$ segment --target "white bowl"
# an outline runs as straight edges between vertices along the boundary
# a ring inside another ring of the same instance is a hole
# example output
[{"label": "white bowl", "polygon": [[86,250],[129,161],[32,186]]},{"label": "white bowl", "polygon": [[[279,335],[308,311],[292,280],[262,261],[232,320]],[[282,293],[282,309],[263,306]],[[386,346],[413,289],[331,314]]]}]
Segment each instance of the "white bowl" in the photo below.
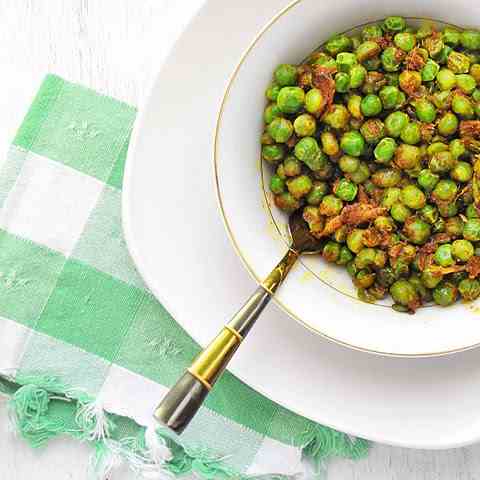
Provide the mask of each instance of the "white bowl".
[{"label": "white bowl", "polygon": [[[235,248],[248,270],[258,282],[265,277],[286,250],[286,217],[272,205],[262,185],[268,181],[269,169],[261,167],[259,145],[259,138],[262,131],[262,111],[265,105],[264,91],[270,80],[274,67],[280,63],[299,63],[315,48],[333,34],[394,14],[417,19],[426,18],[467,27],[480,27],[480,7],[467,0],[459,0],[453,4],[448,0],[419,2],[412,0],[397,1],[339,0],[332,2],[320,2],[316,0],[298,0],[281,12],[265,27],[245,53],[233,74],[222,104],[216,131],[214,163],[219,202],[228,233]],[[276,296],[276,301],[294,318],[313,331],[334,341],[353,348],[379,354],[399,356],[434,356],[466,350],[480,344],[480,309],[473,304],[457,304],[448,308],[434,307],[421,308],[415,315],[400,314],[383,304],[372,305],[360,302],[348,276],[343,269],[328,264],[317,256],[305,256]]]}]

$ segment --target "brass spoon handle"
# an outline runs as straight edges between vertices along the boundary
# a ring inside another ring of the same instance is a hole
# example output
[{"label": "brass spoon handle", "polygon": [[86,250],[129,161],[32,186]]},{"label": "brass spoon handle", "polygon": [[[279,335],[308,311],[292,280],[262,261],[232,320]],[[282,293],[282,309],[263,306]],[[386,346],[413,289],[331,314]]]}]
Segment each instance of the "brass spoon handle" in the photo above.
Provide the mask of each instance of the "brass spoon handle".
[{"label": "brass spoon handle", "polygon": [[193,418],[209,392],[226,367],[241,343],[252,327],[268,303],[272,295],[283,281],[298,257],[298,253],[290,248],[283,258],[219,334],[195,359],[192,364],[165,396],[155,411],[154,416],[158,421],[178,434],[182,433]]}]

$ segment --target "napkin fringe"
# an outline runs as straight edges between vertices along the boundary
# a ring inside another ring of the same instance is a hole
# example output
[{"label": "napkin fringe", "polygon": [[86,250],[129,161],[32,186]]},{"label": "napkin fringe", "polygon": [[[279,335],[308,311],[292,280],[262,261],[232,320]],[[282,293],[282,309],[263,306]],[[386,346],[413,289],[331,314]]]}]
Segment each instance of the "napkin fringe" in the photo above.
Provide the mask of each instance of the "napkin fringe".
[{"label": "napkin fringe", "polygon": [[204,480],[311,480],[324,478],[326,460],[334,456],[357,459],[367,456],[369,442],[314,424],[296,443],[301,448],[304,471],[292,476],[274,474],[255,476],[246,476],[236,471],[227,464],[228,457],[220,457],[205,449],[194,449],[182,445],[181,438],[164,429],[152,427],[140,428],[137,436],[123,436],[118,423],[123,418],[105,411],[100,401],[89,396],[85,391],[66,386],[55,377],[31,374],[13,378],[0,377],[0,390],[9,397],[7,402],[12,429],[32,447],[39,448],[47,444],[52,438],[62,435],[68,435],[91,444],[94,450],[89,463],[90,477],[99,480],[107,479],[112,470],[124,464],[138,475],[148,479],[161,479],[193,473],[198,478]]}]

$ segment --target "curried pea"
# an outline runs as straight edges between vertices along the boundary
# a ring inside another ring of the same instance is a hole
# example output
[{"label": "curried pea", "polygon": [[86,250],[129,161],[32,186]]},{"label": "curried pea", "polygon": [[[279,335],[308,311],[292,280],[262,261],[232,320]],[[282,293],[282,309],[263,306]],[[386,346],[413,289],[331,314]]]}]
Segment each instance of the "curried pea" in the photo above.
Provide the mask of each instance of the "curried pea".
[{"label": "curried pea", "polygon": [[466,222],[464,226],[463,235],[466,240],[474,241],[475,242],[480,240],[480,218],[469,218]]},{"label": "curried pea", "polygon": [[267,184],[276,206],[287,214],[300,210],[310,232],[321,242],[323,259],[347,270],[358,290],[358,299],[373,303],[390,293],[396,311],[411,312],[430,301],[442,306],[449,306],[459,298],[469,301],[480,297],[480,277],[476,278],[476,266],[480,258],[480,186],[480,31],[472,29],[463,30],[448,26],[440,29],[431,21],[413,29],[401,16],[391,16],[378,23],[364,26],[358,35],[336,34],[300,64],[282,63],[273,69],[273,75],[264,92],[263,127],[260,132],[261,154],[272,173]]}]

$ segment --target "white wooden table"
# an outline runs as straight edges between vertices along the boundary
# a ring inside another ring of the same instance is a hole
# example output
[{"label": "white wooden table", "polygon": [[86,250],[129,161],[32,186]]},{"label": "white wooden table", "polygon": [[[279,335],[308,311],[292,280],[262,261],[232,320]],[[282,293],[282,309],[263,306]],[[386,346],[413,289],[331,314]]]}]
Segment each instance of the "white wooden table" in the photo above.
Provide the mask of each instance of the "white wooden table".
[{"label": "white wooden table", "polygon": [[[5,72],[15,69],[39,79],[47,72],[54,72],[68,79],[91,87],[133,104],[139,104],[158,65],[169,44],[202,0],[0,0],[0,64]],[[360,462],[338,460],[331,464],[328,478],[338,480],[472,480],[480,478],[480,445],[450,451],[417,451],[376,445],[368,458]],[[89,447],[70,440],[56,440],[45,450],[33,451],[20,440],[15,439],[8,431],[5,405],[0,401],[0,478],[7,480],[82,480],[87,478]],[[126,470],[113,473],[112,480],[131,480],[135,476]],[[6,135],[4,131],[0,136],[1,141]]]}]

